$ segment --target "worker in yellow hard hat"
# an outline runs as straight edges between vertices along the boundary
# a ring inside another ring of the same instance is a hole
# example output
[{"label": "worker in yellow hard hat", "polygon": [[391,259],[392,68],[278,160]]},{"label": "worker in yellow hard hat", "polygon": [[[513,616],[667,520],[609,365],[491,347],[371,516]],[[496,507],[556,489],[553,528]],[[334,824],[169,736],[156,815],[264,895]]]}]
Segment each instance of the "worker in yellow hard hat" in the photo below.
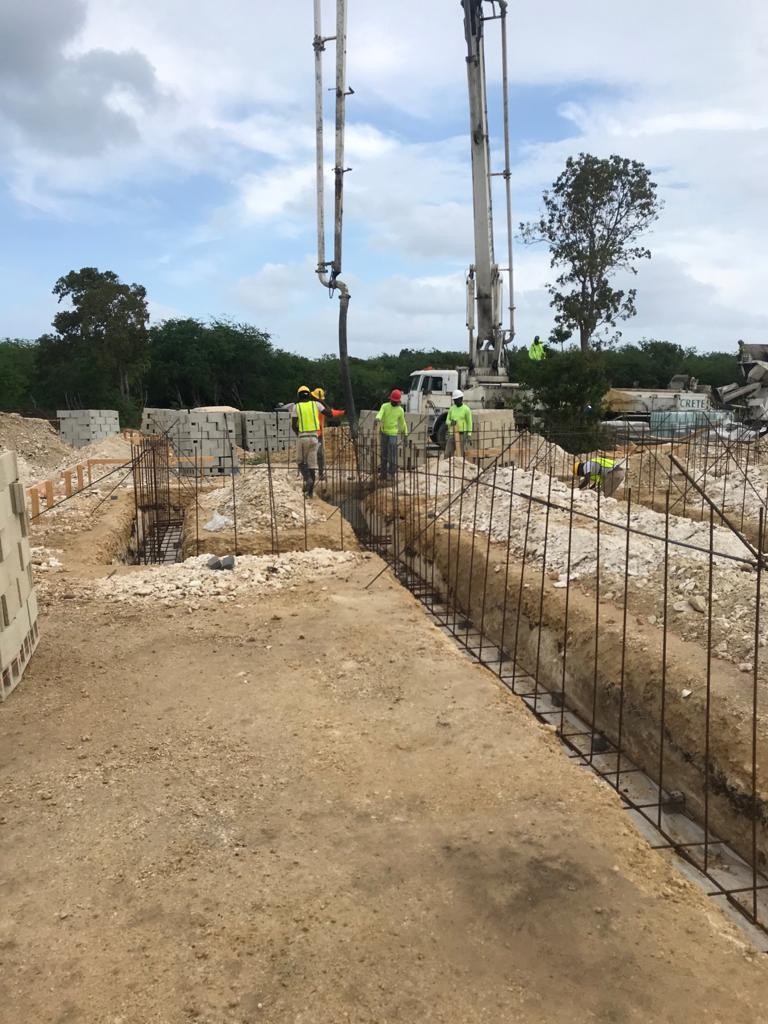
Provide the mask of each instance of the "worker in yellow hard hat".
[{"label": "worker in yellow hard hat", "polygon": [[308,386],[304,385],[298,388],[296,401],[290,408],[292,429],[297,435],[297,462],[304,482],[303,491],[306,496],[312,498],[318,466],[318,455],[320,419],[325,410],[325,406],[314,398]]}]

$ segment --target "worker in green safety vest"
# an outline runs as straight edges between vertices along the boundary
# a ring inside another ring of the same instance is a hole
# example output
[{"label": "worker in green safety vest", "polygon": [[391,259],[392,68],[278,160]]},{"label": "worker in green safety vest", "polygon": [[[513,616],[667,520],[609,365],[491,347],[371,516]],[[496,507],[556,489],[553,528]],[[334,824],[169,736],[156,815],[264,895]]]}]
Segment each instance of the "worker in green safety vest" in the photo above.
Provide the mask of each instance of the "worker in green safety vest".
[{"label": "worker in green safety vest", "polygon": [[625,479],[625,460],[617,460],[608,456],[593,455],[582,461],[578,461],[574,466],[574,475],[578,480],[580,489],[602,490],[603,495],[607,497],[613,496]]},{"label": "worker in green safety vest", "polygon": [[462,391],[458,389],[452,392],[453,402],[446,416],[446,428],[447,432],[445,454],[449,458],[455,454],[457,434],[462,457],[466,455],[466,450],[471,443],[471,434],[473,427],[473,421],[471,409],[464,404],[464,396]]},{"label": "worker in green safety vest", "polygon": [[404,411],[401,405],[402,393],[399,389],[393,389],[389,397],[389,401],[382,404],[375,418],[375,429],[379,430],[380,450],[380,459],[379,474],[380,478],[394,480],[397,470],[398,438],[407,436],[408,429]]},{"label": "worker in green safety vest", "polygon": [[529,358],[533,361],[540,361],[546,358],[546,352],[543,344],[541,341],[539,336],[537,334],[529,347],[528,352]]}]

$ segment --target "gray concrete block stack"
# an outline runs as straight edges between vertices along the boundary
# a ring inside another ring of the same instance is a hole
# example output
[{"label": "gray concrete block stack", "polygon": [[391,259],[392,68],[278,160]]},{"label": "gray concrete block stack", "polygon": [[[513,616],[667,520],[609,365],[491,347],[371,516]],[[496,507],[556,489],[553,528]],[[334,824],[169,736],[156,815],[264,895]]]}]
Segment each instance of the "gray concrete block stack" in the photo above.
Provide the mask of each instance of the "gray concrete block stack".
[{"label": "gray concrete block stack", "polygon": [[167,434],[174,451],[180,456],[191,459],[202,457],[202,475],[218,476],[228,474],[239,469],[238,448],[243,448],[243,421],[241,411],[228,407],[200,407],[192,409],[143,409],[141,432],[153,434]]},{"label": "gray concrete block stack", "polygon": [[260,454],[289,451],[296,440],[291,428],[290,416],[287,411],[269,412],[245,411],[242,415],[244,442],[244,446],[249,452]]},{"label": "gray concrete block stack", "polygon": [[28,538],[29,522],[25,501],[25,491],[18,478],[18,466],[15,452],[0,453],[0,701],[4,700],[18,684],[38,642],[38,606],[33,584],[30,547]]},{"label": "gray concrete block stack", "polygon": [[74,448],[80,448],[92,443],[100,441],[119,433],[120,429],[119,414],[114,410],[60,410],[56,412],[60,423],[59,432],[62,439]]}]

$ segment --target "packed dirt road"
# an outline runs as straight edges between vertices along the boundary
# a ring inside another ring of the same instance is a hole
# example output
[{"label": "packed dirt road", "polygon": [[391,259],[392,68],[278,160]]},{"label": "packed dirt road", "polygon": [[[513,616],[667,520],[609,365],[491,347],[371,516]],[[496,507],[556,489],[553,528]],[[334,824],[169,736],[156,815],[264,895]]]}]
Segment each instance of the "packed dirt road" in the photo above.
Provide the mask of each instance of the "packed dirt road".
[{"label": "packed dirt road", "polygon": [[428,622],[416,602],[386,575],[370,591],[363,588],[381,564],[357,553],[334,574],[270,594],[204,603],[194,612],[172,601],[131,605],[58,593],[42,622],[42,642],[24,681],[0,713],[0,1023],[179,1024],[183,1022],[299,1024],[423,1024],[549,1024],[683,1022],[754,1024],[764,1019],[768,969],[714,904],[636,834],[612,792],[567,760],[556,738]]}]

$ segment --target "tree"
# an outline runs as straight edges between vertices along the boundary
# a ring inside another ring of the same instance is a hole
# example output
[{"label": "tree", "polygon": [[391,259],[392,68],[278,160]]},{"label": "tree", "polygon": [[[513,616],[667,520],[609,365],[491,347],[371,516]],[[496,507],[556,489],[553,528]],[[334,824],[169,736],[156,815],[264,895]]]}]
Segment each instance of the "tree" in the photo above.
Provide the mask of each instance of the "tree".
[{"label": "tree", "polygon": [[43,335],[38,344],[38,377],[46,394],[57,404],[98,407],[111,404],[130,414],[140,403],[142,376],[148,365],[147,324],[149,317],[144,286],[123,284],[115,273],[87,267],[59,278],[52,290],[60,302],[68,301],[68,308],[61,309],[53,318],[54,334]]},{"label": "tree", "polygon": [[582,152],[578,158],[569,157],[564,170],[543,196],[544,212],[538,221],[519,225],[525,243],[548,241],[551,253],[551,266],[560,271],[555,283],[547,285],[556,314],[555,319],[558,341],[578,330],[581,352],[588,352],[596,332],[635,315],[636,288],[626,291],[612,287],[610,280],[618,269],[636,273],[635,262],[651,257],[650,250],[638,243],[638,239],[657,220],[662,204],[656,194],[656,186],[644,164],[615,155],[604,160]]},{"label": "tree", "polygon": [[32,397],[32,384],[36,351],[33,343],[20,339],[0,339],[0,410],[13,411],[30,408],[34,403]]},{"label": "tree", "polygon": [[603,353],[571,349],[554,357],[536,362],[529,360],[520,379],[531,395],[519,407],[523,415],[531,418],[544,434],[570,452],[585,452],[596,445],[600,422],[603,412],[603,400],[609,386]]}]

